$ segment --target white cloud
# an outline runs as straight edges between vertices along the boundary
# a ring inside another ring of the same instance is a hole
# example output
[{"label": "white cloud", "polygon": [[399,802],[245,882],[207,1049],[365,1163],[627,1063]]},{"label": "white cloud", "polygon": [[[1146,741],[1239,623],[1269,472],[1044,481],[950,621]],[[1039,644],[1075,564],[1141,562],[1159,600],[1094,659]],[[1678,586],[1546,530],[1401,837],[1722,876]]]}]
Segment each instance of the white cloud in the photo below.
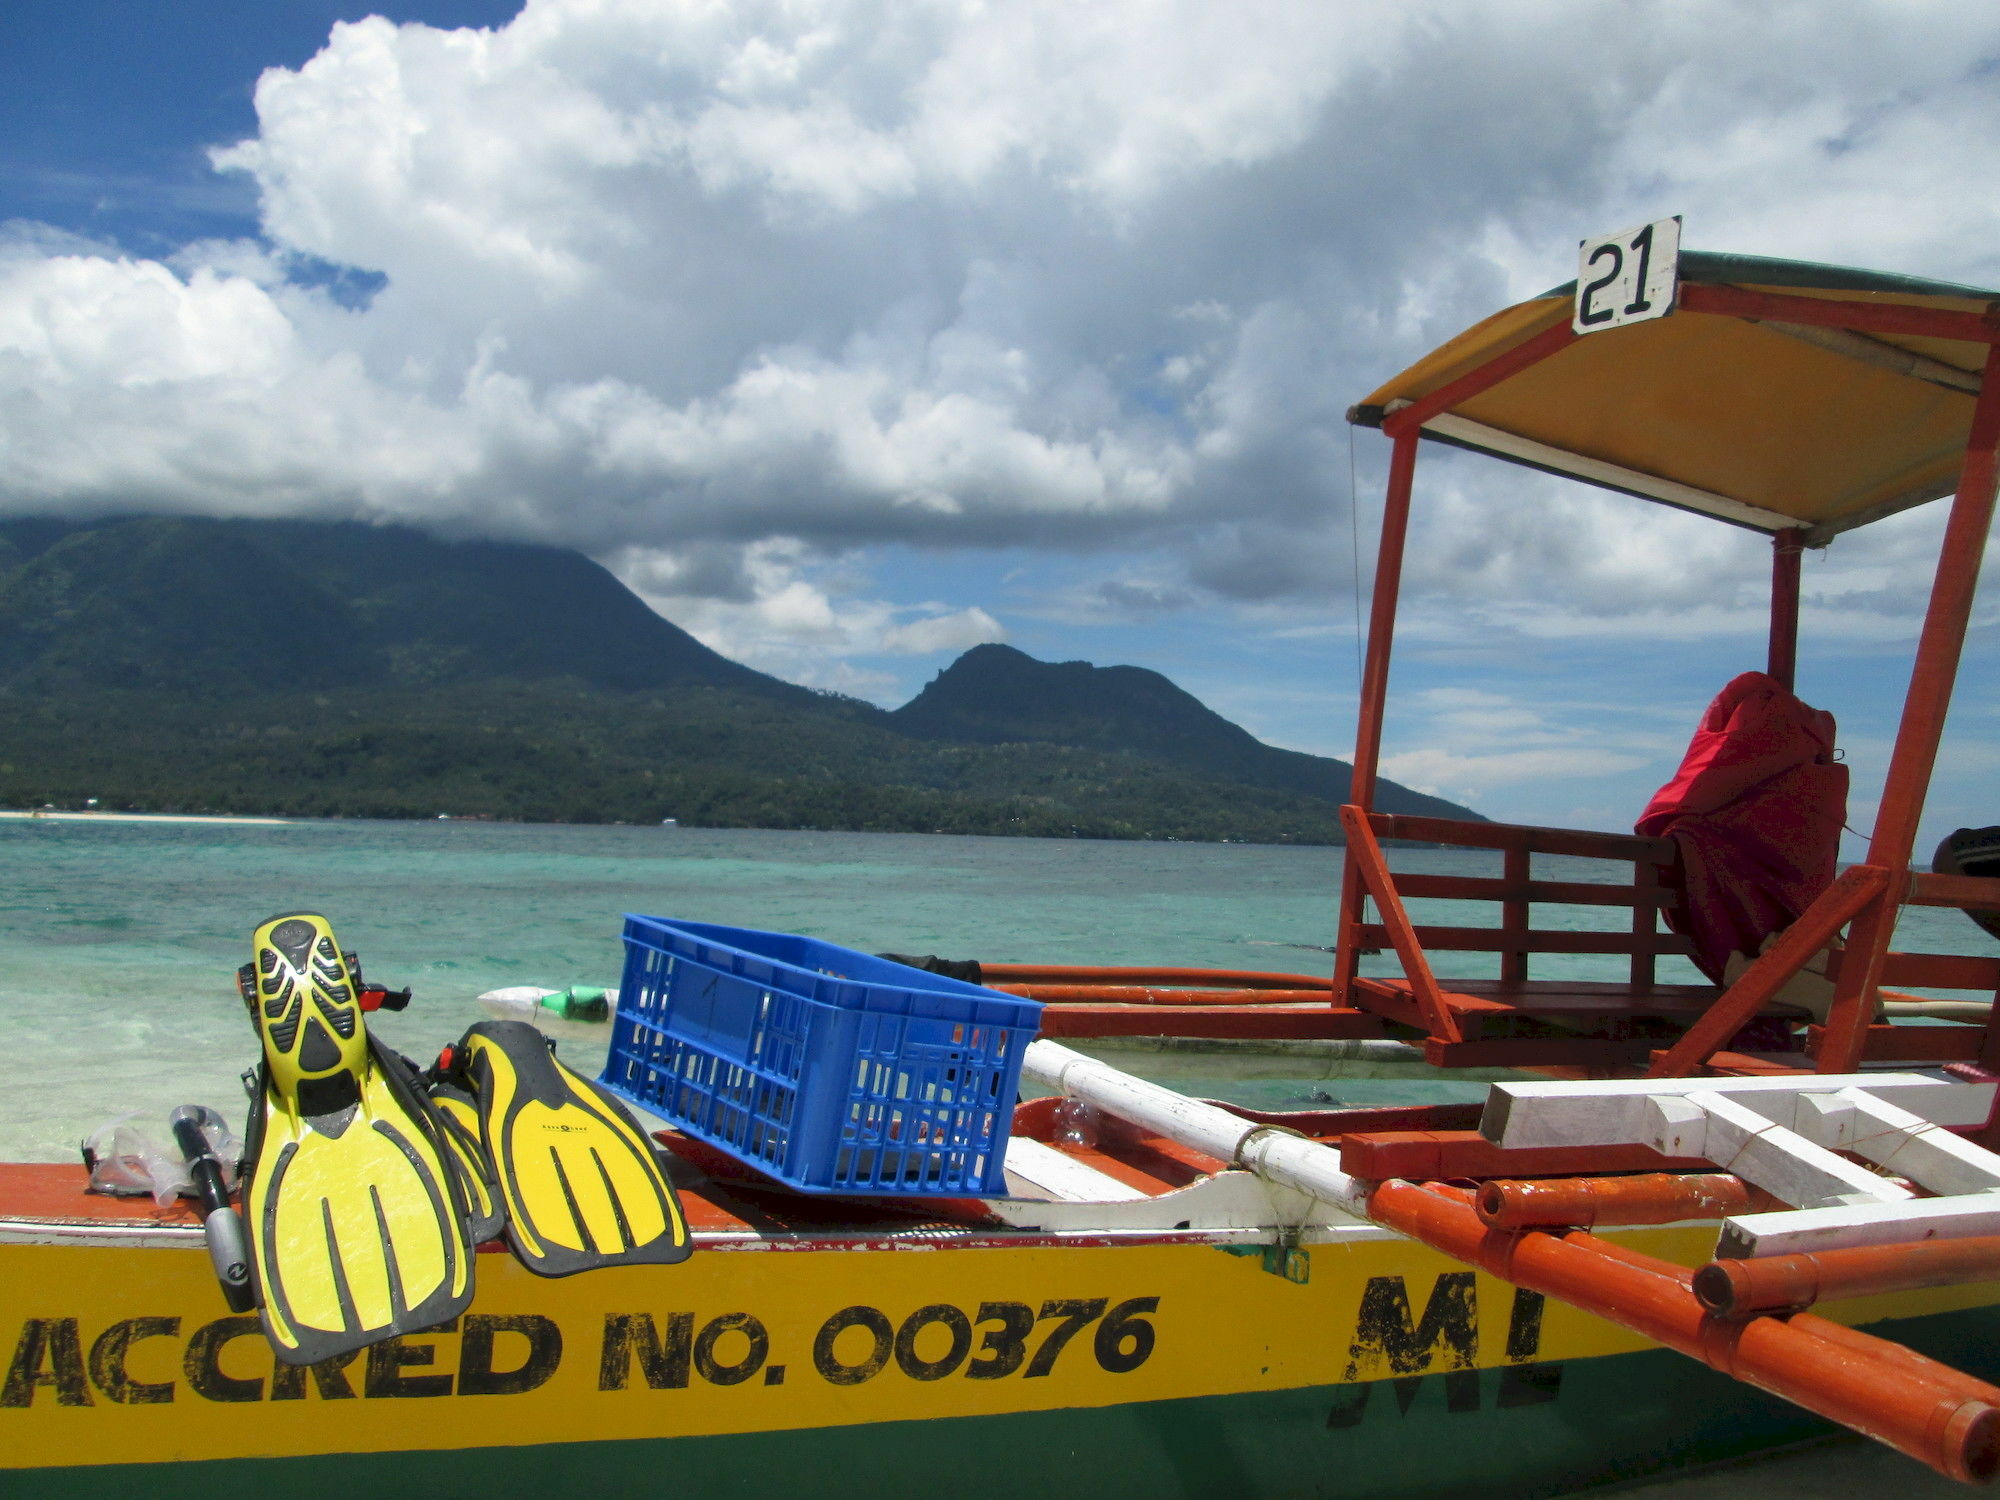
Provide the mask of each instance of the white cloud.
[{"label": "white cloud", "polygon": [[930,603],[912,607],[864,597],[869,580],[853,568],[819,557],[793,541],[767,541],[740,548],[696,548],[681,552],[627,548],[606,560],[624,582],[657,609],[723,655],[797,682],[890,704],[899,682],[893,674],[855,664],[850,658],[933,655],[1005,639],[1003,626],[983,609]]},{"label": "white cloud", "polygon": [[1004,638],[1004,631],[997,621],[983,609],[974,607],[922,617],[884,630],[880,637],[880,650],[917,655],[948,651],[958,653],[977,645],[998,642]]},{"label": "white cloud", "polygon": [[1643,757],[1582,747],[1509,750],[1483,754],[1463,754],[1440,748],[1427,748],[1385,757],[1382,768],[1389,777],[1415,789],[1441,795],[1479,799],[1497,787],[1584,777],[1606,776],[1643,766]]},{"label": "white cloud", "polygon": [[[1628,795],[1633,773],[1650,766],[1658,782],[1676,765],[1694,720],[1644,702],[1543,701],[1477,687],[1434,687],[1404,695],[1394,716],[1391,744],[1382,764],[1385,775],[1422,791],[1487,805],[1533,787],[1559,810],[1541,814],[1542,820],[1584,825],[1602,823],[1594,804],[1614,788]],[[1611,824],[1628,823],[1640,808],[1635,803]]]},{"label": "white cloud", "polygon": [[[268,71],[257,89],[260,132],[214,157],[260,194],[264,240],[146,260],[20,228],[0,248],[0,511],[82,513],[138,509],[383,518],[656,558],[655,602],[732,653],[810,678],[852,653],[939,650],[1000,634],[991,615],[850,597],[829,560],[882,543],[1143,555],[1075,608],[1131,618],[1214,599],[1293,610],[1305,629],[1348,579],[1346,404],[1428,346],[1505,301],[1558,281],[1580,232],[1683,210],[1691,245],[1852,261],[1979,282],[2000,280],[1989,206],[2000,187],[2000,109],[1978,60],[2000,51],[2000,16],[1952,3],[1809,5],[1378,4],[889,0],[537,0],[496,32],[344,23],[301,69]],[[1410,638],[1702,637],[1754,627],[1765,563],[1752,538],[1626,501],[1448,460],[1424,467]],[[1873,562],[1808,567],[1809,619],[1865,639],[1902,629],[1927,537],[1922,520],[1885,528]],[[298,272],[308,258],[384,278],[366,307],[345,307]]]}]

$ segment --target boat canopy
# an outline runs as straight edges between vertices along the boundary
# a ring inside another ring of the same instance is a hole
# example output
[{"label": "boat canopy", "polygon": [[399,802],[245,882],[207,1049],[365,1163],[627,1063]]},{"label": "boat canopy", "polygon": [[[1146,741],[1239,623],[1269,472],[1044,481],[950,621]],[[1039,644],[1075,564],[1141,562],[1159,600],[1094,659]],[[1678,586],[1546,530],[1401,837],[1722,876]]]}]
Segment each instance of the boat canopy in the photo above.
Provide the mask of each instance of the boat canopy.
[{"label": "boat canopy", "polygon": [[[2000,309],[2000,291],[1805,262],[1688,251],[1679,256],[1681,304],[1667,316],[1581,337],[1422,421],[1424,436],[1763,531],[1803,530],[1806,545],[1951,493],[1957,482],[1989,345],[1978,335]],[[1570,323],[1575,282],[1505,309],[1460,334],[1386,383],[1348,414],[1359,425],[1378,426],[1387,417]],[[1797,320],[1802,299],[1861,305],[1879,332]]]}]

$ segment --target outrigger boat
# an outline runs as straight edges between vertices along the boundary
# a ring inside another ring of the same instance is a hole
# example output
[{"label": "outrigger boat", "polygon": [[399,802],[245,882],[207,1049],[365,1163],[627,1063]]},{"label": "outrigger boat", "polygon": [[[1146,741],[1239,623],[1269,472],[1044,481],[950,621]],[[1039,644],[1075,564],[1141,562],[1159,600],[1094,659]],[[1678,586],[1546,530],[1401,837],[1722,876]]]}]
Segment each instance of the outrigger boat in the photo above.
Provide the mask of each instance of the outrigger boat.
[{"label": "outrigger boat", "polygon": [[[1585,277],[1481,322],[1390,381],[1352,414],[1394,440],[1375,587],[1332,977],[985,964],[983,985],[1047,1003],[1020,1063],[1029,1098],[1004,1121],[1005,1197],[795,1193],[694,1133],[663,1131],[695,1249],[688,1261],[544,1280],[501,1253],[477,1255],[477,1297],[460,1317],[311,1367],[274,1361],[254,1318],[224,1306],[193,1211],[85,1195],[78,1168],[0,1166],[0,1493],[335,1496],[368,1485],[402,1491],[1011,1496],[1044,1484],[1087,1495],[1545,1496],[1852,1427],[1969,1482],[2000,1468],[2000,1059],[1992,1021],[1909,1026],[1877,1020],[1887,986],[2000,990],[2000,959],[1892,952],[1896,913],[1906,902],[2000,911],[2000,880],[1914,871],[1910,859],[1994,506],[2000,407],[2000,293],[1823,266],[1677,252],[1675,222],[1584,243]],[[1689,874],[1676,839],[1393,817],[1371,811],[1415,454],[1427,436],[1773,535],[1770,679],[1790,688],[1801,550],[1917,503],[1953,494],[1944,546],[1870,849],[1733,970],[1707,986],[1656,983],[1658,957],[1684,953]],[[1226,1048],[1257,1040],[1508,1071],[1483,1103],[1269,1115],[1192,1099],[1080,1051],[1158,1035]],[[1382,851],[1396,839],[1499,851],[1497,878],[1400,873]],[[1532,954],[1623,956],[1621,983],[1532,976]],[[1410,902],[1497,902],[1497,927],[1422,925]],[[1810,963],[1832,966],[1832,1003],[1811,1019],[1780,998]],[[1537,929],[1534,906],[1608,909],[1619,930]],[[1625,882],[1545,878],[1548,856],[1626,863]],[[1487,954],[1498,975],[1452,979],[1431,958],[1450,949]]]}]

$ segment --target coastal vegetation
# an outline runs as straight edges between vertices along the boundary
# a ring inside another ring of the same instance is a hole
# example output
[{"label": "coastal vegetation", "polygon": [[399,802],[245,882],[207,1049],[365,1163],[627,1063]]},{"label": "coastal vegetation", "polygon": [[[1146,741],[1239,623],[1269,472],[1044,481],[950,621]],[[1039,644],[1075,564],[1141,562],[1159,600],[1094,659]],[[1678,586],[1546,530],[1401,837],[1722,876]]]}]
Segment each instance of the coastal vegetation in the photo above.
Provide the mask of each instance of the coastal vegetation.
[{"label": "coastal vegetation", "polygon": [[[1155,672],[1041,662],[1003,645],[974,648],[896,712],[781,682],[721,657],[657,615],[592,561],[561,549],[487,543],[446,544],[407,530],[331,524],[145,518],[95,524],[0,522],[0,805],[340,817],[478,817],[575,822],[660,822],[721,826],[1312,843],[1335,842],[1345,764],[1263,745]],[[1390,785],[1382,800],[1392,810],[1464,816],[1464,809]]]}]

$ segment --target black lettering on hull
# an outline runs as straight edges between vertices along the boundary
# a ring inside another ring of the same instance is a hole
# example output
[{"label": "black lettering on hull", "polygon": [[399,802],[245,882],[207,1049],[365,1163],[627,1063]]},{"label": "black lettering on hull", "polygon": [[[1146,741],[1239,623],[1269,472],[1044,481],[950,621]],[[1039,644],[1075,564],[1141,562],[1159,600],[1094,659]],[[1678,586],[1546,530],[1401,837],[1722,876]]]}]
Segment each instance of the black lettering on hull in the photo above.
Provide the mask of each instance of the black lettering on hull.
[{"label": "black lettering on hull", "polygon": [[[760,1320],[747,1313],[725,1313],[707,1322],[692,1344],[692,1359],[697,1373],[708,1383],[719,1386],[732,1386],[746,1381],[763,1366],[768,1356],[770,1343],[767,1331]],[[747,1341],[746,1350],[741,1359],[727,1365],[717,1360],[715,1352],[718,1342],[728,1333],[742,1333]]]},{"label": "black lettering on hull", "polygon": [[[1482,1392],[1477,1368],[1477,1313],[1473,1273],[1453,1272],[1439,1277],[1420,1320],[1413,1317],[1402,1277],[1372,1277],[1364,1292],[1346,1379],[1352,1383],[1364,1361],[1384,1360],[1400,1378],[1390,1379],[1399,1414],[1407,1417],[1428,1377],[1421,1372],[1442,1357],[1442,1384],[1447,1413],[1479,1411]],[[1563,1366],[1534,1360],[1540,1349],[1545,1297],[1524,1287],[1514,1289],[1506,1342],[1506,1365],[1499,1370],[1493,1405],[1502,1410],[1558,1400]],[[1325,1426],[1336,1431],[1362,1424],[1378,1381],[1346,1385],[1330,1405]]]},{"label": "black lettering on hull", "polygon": [[[424,1335],[397,1335],[368,1345],[364,1379],[364,1395],[371,1399],[401,1399],[449,1397],[453,1388],[453,1377],[447,1373],[412,1375],[404,1373],[407,1369],[430,1367],[436,1363],[437,1347],[431,1343],[414,1343],[410,1340]],[[426,1333],[455,1333],[459,1326],[455,1316]]]},{"label": "black lettering on hull", "polygon": [[183,1372],[190,1388],[203,1399],[219,1403],[255,1403],[264,1399],[264,1380],[260,1377],[245,1378],[228,1375],[221,1367],[222,1350],[238,1339],[257,1336],[260,1332],[259,1319],[253,1315],[220,1318],[199,1328],[189,1337],[182,1361]]},{"label": "black lettering on hull", "polygon": [[[563,1342],[559,1326],[547,1317],[533,1314],[511,1315],[466,1314],[463,1320],[457,1393],[461,1396],[480,1395],[514,1395],[531,1391],[546,1383],[555,1373],[561,1361]],[[503,1334],[519,1336],[527,1342],[525,1357],[511,1369],[494,1369],[495,1338]]]},{"label": "black lettering on hull", "polygon": [[95,1404],[87,1384],[77,1318],[34,1318],[26,1320],[4,1378],[0,1383],[0,1408],[24,1408],[32,1405],[36,1390],[45,1386],[53,1389],[55,1404],[66,1406],[89,1406]]},{"label": "black lettering on hull", "polygon": [[1385,1360],[1392,1374],[1405,1376],[1425,1374],[1437,1363],[1445,1369],[1470,1369],[1477,1364],[1478,1335],[1474,1272],[1448,1272],[1438,1276],[1420,1319],[1415,1319],[1403,1276],[1370,1277],[1363,1294],[1344,1380],[1354,1381],[1366,1365]]},{"label": "black lettering on hull", "polygon": [[[879,1310],[858,1304],[841,1310],[827,1319],[815,1337],[813,1359],[819,1374],[831,1384],[846,1386],[862,1384],[879,1374],[889,1360],[894,1345],[894,1333],[888,1318]],[[862,1360],[853,1364],[844,1363],[837,1357],[836,1346],[840,1334],[849,1329],[860,1329],[872,1338],[872,1347]]]},{"label": "black lettering on hull", "polygon": [[178,1335],[181,1320],[176,1317],[137,1317],[114,1323],[93,1341],[89,1358],[89,1370],[92,1380],[108,1399],[117,1404],[164,1404],[172,1402],[175,1388],[173,1381],[149,1382],[134,1380],[127,1370],[127,1357],[132,1344],[143,1339]]},{"label": "black lettering on hull", "polygon": [[650,1389],[685,1389],[689,1379],[693,1333],[693,1313],[680,1312],[669,1315],[664,1340],[652,1317],[646,1314],[606,1314],[598,1386],[600,1391],[626,1390],[633,1360],[637,1359],[644,1380]]},{"label": "black lettering on hull", "polygon": [[307,1377],[310,1373],[320,1399],[354,1399],[356,1394],[345,1373],[361,1351],[351,1351],[345,1354],[320,1361],[310,1365],[294,1365],[279,1361],[275,1361],[271,1389],[271,1400],[298,1400],[305,1398]]}]

